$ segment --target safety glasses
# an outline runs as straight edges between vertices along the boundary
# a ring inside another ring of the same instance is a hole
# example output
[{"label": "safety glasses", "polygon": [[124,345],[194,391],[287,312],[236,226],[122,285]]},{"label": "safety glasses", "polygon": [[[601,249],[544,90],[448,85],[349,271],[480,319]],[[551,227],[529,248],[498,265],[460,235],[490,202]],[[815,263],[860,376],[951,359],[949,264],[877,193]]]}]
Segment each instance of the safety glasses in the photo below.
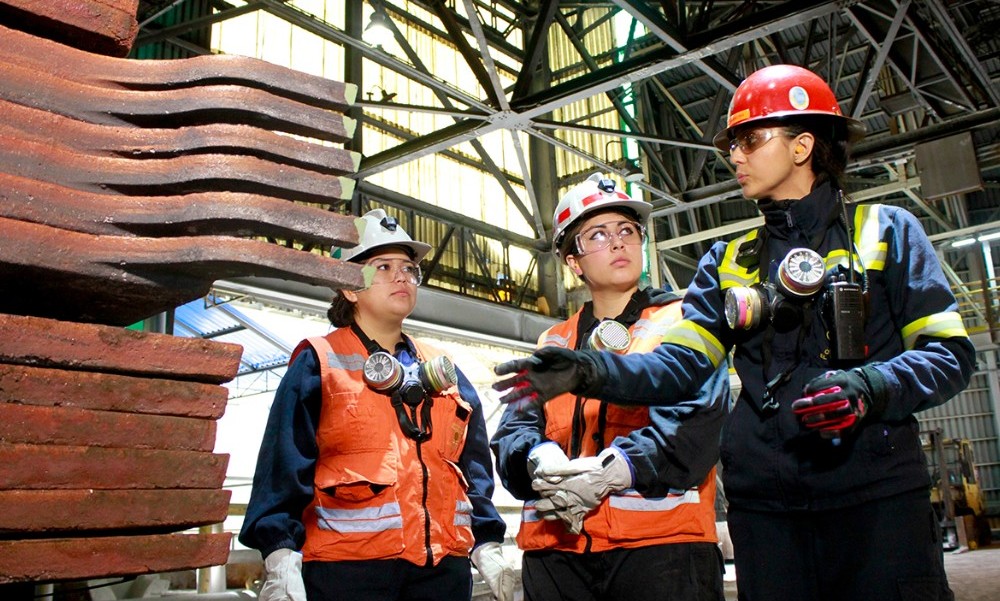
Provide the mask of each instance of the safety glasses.
[{"label": "safety glasses", "polygon": [[621,222],[610,222],[594,226],[583,231],[576,236],[577,249],[581,255],[600,251],[610,246],[616,236],[625,245],[635,245],[642,244],[646,238],[645,228],[639,224],[631,221],[623,221]]},{"label": "safety glasses", "polygon": [[420,267],[411,261],[400,259],[382,259],[376,258],[364,264],[374,268],[373,284],[386,284],[401,280],[412,285],[419,285],[422,280],[422,273]]},{"label": "safety glasses", "polygon": [[795,137],[783,128],[777,127],[772,128],[759,128],[747,130],[734,135],[730,142],[730,155],[738,148],[743,154],[748,155],[752,153],[760,148],[772,139],[780,135]]}]

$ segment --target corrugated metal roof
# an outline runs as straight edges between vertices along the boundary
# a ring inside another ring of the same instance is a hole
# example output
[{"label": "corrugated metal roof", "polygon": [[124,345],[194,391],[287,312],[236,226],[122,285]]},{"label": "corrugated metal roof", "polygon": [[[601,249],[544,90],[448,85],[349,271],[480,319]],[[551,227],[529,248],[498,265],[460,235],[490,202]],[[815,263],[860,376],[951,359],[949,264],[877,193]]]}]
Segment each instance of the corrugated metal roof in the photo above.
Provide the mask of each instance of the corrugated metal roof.
[{"label": "corrugated metal roof", "polygon": [[290,357],[291,348],[281,337],[274,334],[231,305],[214,303],[209,298],[201,298],[176,308],[174,316],[174,333],[179,336],[196,337],[241,345],[244,349],[238,373],[240,375],[262,371],[286,365]]}]

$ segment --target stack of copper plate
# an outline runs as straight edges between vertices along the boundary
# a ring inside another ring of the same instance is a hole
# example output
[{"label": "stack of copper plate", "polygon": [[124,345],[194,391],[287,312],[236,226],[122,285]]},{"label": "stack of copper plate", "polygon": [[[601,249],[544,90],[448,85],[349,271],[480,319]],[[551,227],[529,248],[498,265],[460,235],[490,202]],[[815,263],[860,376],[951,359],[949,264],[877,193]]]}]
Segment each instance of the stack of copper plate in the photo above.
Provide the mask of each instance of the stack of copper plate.
[{"label": "stack of copper plate", "polygon": [[204,295],[218,278],[268,276],[335,288],[364,286],[361,268],[330,257],[330,248],[357,244],[355,219],[330,210],[352,196],[359,156],[340,147],[353,136],[355,123],[344,114],[354,103],[357,88],[243,57],[209,56],[170,61],[125,60],[135,36],[137,0],[0,0],[0,445],[0,584],[46,582],[172,571],[226,563],[230,534],[185,534],[186,529],[220,523],[227,515],[229,495],[222,487],[228,457],[214,453],[216,420],[224,413],[228,391],[221,385],[235,376],[242,350],[239,346],[129,330],[124,327]]}]

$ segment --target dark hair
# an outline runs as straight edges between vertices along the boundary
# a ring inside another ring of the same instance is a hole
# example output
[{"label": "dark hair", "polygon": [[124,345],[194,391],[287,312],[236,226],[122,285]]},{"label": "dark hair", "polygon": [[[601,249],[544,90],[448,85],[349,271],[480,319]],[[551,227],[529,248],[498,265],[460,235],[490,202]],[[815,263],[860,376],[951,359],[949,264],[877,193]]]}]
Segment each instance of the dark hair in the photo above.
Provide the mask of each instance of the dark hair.
[{"label": "dark hair", "polygon": [[616,212],[627,216],[636,222],[642,224],[639,216],[637,212],[629,207],[621,206],[609,206],[584,215],[579,218],[565,230],[563,237],[558,246],[559,255],[564,261],[566,256],[577,254],[576,241],[576,237],[580,231],[585,220],[601,214]]},{"label": "dark hair", "polygon": [[815,116],[811,117],[804,116],[786,120],[780,123],[792,137],[807,132],[812,134],[815,140],[811,162],[812,170],[817,176],[814,187],[827,180],[836,188],[841,189],[849,155],[847,128],[843,120],[833,117]]},{"label": "dark hair", "polygon": [[332,325],[336,327],[347,327],[351,325],[355,322],[356,307],[355,303],[347,300],[342,292],[338,291],[333,298],[327,312],[327,316]]}]

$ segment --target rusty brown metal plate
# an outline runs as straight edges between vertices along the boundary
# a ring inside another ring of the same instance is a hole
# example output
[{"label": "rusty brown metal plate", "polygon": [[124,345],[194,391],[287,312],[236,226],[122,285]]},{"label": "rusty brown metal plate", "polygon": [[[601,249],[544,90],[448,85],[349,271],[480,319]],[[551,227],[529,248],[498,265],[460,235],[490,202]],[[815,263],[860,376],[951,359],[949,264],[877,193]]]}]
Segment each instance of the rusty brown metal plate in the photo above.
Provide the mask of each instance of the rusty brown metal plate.
[{"label": "rusty brown metal plate", "polygon": [[[145,377],[0,363],[0,402],[49,407],[73,408],[155,415],[182,416],[216,420],[224,414],[228,398],[228,389],[218,385],[153,377]],[[88,365],[90,369],[117,369],[113,366],[99,367],[93,358],[84,355],[65,361],[49,356],[45,358],[27,358],[23,353],[42,348],[44,343],[20,349],[18,353],[4,351],[7,360],[61,363],[76,367],[79,361]],[[143,371],[130,362],[127,368],[131,371]],[[54,347],[65,346],[68,341],[54,341]],[[14,320],[40,319],[12,316]],[[3,325],[0,330],[8,332]]]},{"label": "rusty brown metal plate", "polygon": [[214,235],[245,237],[255,236],[289,240],[321,247],[352,246],[357,243],[358,232],[352,216],[341,215],[316,207],[288,202],[262,195],[231,192],[211,192],[166,196],[117,196],[89,192],[13,175],[0,173],[0,217],[50,226],[56,228],[97,235],[163,237]]},{"label": "rusty brown metal plate", "polygon": [[220,384],[233,378],[238,370],[242,349],[239,345],[137,331],[101,325],[63,322],[38,317],[0,314],[0,363],[62,368],[189,380]]},{"label": "rusty brown metal plate", "polygon": [[75,152],[55,142],[41,143],[0,132],[0,172],[92,192],[128,195],[169,195],[216,191],[232,191],[327,204],[331,204],[351,196],[355,182],[349,178],[330,175],[245,155],[205,154],[180,155],[170,158],[136,160],[129,158],[97,156]]},{"label": "rusty brown metal plate", "polygon": [[228,154],[249,156],[329,175],[344,175],[353,173],[358,169],[360,154],[341,148],[323,145],[252,126],[217,123],[175,129],[101,125],[82,121],[47,111],[0,100],[0,112],[5,118],[0,124],[0,129],[5,135],[40,144],[56,144],[66,152],[74,152],[89,156],[135,160],[165,159],[187,154]]},{"label": "rusty brown metal plate", "polygon": [[104,490],[85,489],[81,490],[0,490],[0,538],[6,533],[30,533],[34,536],[44,532],[48,537],[72,534],[81,535],[99,531],[106,533],[115,530],[135,531],[141,529],[151,533],[156,530],[178,531],[199,526],[221,523],[226,518],[231,492],[226,490]]},{"label": "rusty brown metal plate", "polygon": [[95,537],[79,538],[0,541],[0,583],[32,581],[41,582],[82,579],[96,575],[117,576],[173,571],[225,564],[228,558],[232,534],[225,533],[192,535],[178,534]]},{"label": "rusty brown metal plate", "polygon": [[111,89],[155,91],[224,84],[264,90],[273,95],[299,101],[309,105],[344,113],[355,104],[358,89],[355,84],[336,81],[283,67],[254,58],[232,55],[211,55],[172,60],[132,60],[99,56],[34,36],[0,25],[0,60],[83,84]]},{"label": "rusty brown metal plate", "polygon": [[189,488],[218,489],[222,487],[229,455],[187,451],[107,448],[80,446],[39,445],[0,442],[0,490],[11,489],[37,490],[58,489],[181,489]]},{"label": "rusty brown metal plate", "polygon": [[13,103],[48,111],[92,123],[108,125],[169,128],[202,125],[210,123],[246,124],[332,142],[348,142],[353,135],[356,123],[342,114],[272,94],[266,91],[237,85],[209,85],[173,90],[121,90],[90,86],[56,77],[44,72],[38,72],[7,62],[0,55],[0,98]]},{"label": "rusty brown metal plate", "polygon": [[211,420],[90,410],[62,407],[47,407],[13,404],[0,404],[0,442],[63,445],[84,445],[100,447],[180,450],[209,452],[215,448],[216,421]]},{"label": "rusty brown metal plate", "polygon": [[249,275],[280,278],[335,288],[364,288],[364,276],[361,266],[314,254],[256,241],[212,236],[199,237],[149,238],[88,235],[30,223],[0,218],[0,258],[0,275],[9,291],[0,297],[0,313],[44,315],[58,319],[87,321],[116,325],[127,325],[205,295],[216,279]]},{"label": "rusty brown metal plate", "polygon": [[[18,28],[91,52],[120,57],[128,54],[138,32],[137,14],[138,0],[0,0],[0,21],[10,24],[16,24]],[[0,32],[0,37],[7,36]]]}]

